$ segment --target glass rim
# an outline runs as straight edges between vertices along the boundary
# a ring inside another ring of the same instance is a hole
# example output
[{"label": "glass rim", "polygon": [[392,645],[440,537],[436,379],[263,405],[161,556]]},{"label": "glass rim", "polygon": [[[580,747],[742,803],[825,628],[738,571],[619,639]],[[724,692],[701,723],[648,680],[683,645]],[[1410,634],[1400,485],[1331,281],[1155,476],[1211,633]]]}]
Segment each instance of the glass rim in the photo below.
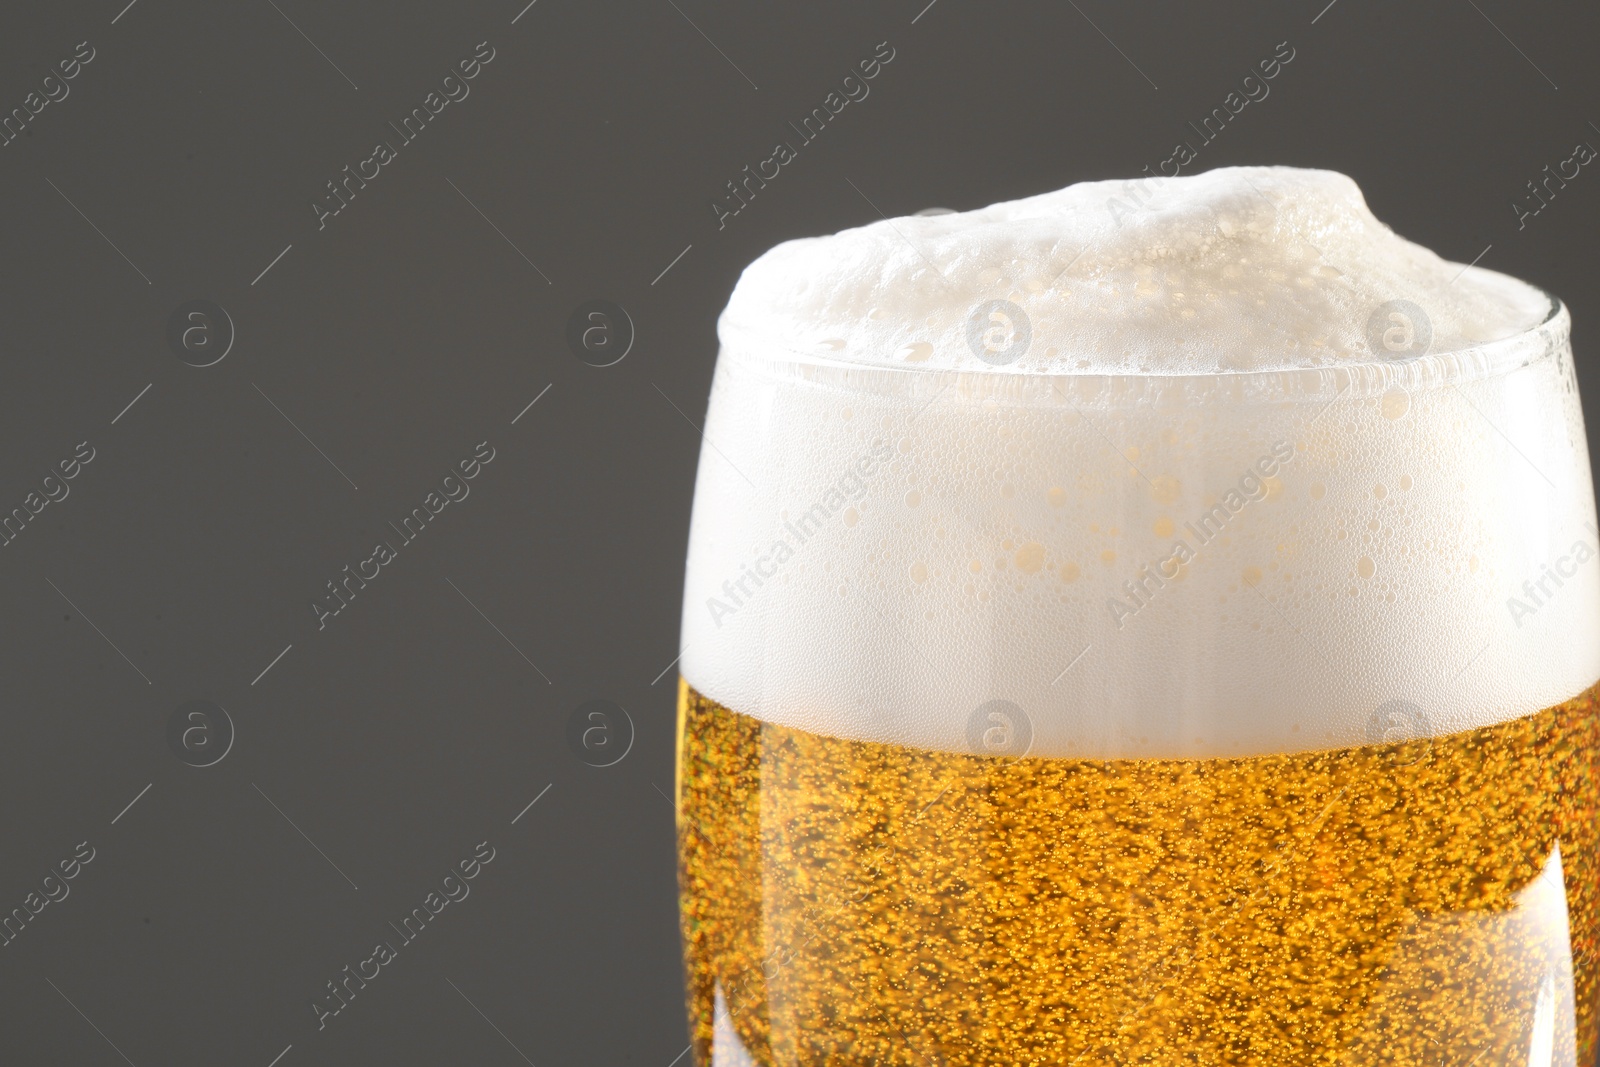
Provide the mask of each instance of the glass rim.
[{"label": "glass rim", "polygon": [[788,381],[855,394],[925,398],[954,390],[958,396],[1007,403],[1061,402],[1118,405],[1131,402],[1208,400],[1270,403],[1378,396],[1396,390],[1411,393],[1499,377],[1562,351],[1570,336],[1571,313],[1563,301],[1542,287],[1522,282],[1549,301],[1545,317],[1506,337],[1441,352],[1429,351],[1392,360],[1364,359],[1322,367],[1185,373],[1046,371],[1019,371],[1000,366],[960,367],[920,367],[850,361],[757,337],[754,332],[719,323],[719,368],[726,363]]}]

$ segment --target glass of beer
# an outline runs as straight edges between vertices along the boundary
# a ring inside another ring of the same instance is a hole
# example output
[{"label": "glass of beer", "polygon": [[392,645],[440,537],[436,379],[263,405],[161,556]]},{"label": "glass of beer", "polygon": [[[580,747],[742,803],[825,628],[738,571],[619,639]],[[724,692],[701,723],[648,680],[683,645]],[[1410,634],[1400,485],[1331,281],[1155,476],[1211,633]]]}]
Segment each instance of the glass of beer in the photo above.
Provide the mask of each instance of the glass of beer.
[{"label": "glass of beer", "polygon": [[1600,677],[1600,582],[1594,499],[1563,304],[1493,270],[1448,263],[1373,219],[1353,181],[1331,172],[1239,167],[1184,178],[1092,183],[968,213],[907,217],[779,246],[748,267],[724,312],[689,541],[676,782],[683,934],[693,1055],[700,1066],[1218,1064],[1574,1065],[1596,1053],[1596,684]]}]

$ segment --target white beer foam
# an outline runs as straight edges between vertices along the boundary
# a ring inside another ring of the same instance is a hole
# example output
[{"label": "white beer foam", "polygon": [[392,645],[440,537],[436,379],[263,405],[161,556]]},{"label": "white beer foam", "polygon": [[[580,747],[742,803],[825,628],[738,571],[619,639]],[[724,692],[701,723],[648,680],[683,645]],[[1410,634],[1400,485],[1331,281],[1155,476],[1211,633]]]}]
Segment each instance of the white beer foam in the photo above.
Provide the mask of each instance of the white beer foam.
[{"label": "white beer foam", "polygon": [[[687,574],[682,671],[692,686],[739,712],[819,733],[943,750],[1108,758],[1243,755],[1338,747],[1464,730],[1520,716],[1569,698],[1600,678],[1600,571],[1588,459],[1571,364],[1567,312],[1539,290],[1504,276],[1443,261],[1376,222],[1350,179],[1326,172],[1239,167],[1188,178],[1088,184],[971,213],[900,219],[777,247],[747,268],[726,309],[698,479]],[[974,332],[968,316],[1009,300]]]},{"label": "white beer foam", "polygon": [[966,338],[968,314],[983,302],[1007,298],[1025,311],[1036,340],[1009,371],[1164,374],[1325,367],[1375,358],[1366,335],[1370,314],[1387,301],[1405,300],[1428,309],[1435,352],[1457,351],[1518,333],[1546,317],[1547,296],[1489,271],[1471,274],[1397,235],[1372,215],[1354,181],[1335,172],[1277,167],[1222,168],[1193,177],[1091,182],[970,212],[885,220],[830,236],[789,241],[767,252],[746,269],[720,322],[724,343],[773,344],[862,364],[983,369]]}]

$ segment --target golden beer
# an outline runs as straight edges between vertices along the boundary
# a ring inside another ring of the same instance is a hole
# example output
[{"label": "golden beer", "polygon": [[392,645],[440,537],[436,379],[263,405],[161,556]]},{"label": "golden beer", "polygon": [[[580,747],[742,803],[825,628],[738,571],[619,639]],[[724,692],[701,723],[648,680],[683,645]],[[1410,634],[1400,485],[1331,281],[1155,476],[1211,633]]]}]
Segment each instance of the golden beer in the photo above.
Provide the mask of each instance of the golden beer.
[{"label": "golden beer", "polygon": [[[1591,1062],[1595,1049],[1596,969],[1596,689],[1530,717],[1447,737],[1326,752],[1219,760],[1081,760],[963,756],[826,737],[759,722],[708,700],[685,684],[680,688],[680,868],[692,1031],[698,1062],[709,1063],[719,1031],[764,1067],[845,1063],[956,1067],[1079,1063],[1525,1065],[1545,1025],[1556,1062]],[[1561,1013],[1575,1011],[1576,1048],[1562,1051]],[[1577,974],[1565,967],[1568,935]]]},{"label": "golden beer", "polygon": [[749,266],[724,311],[690,534],[683,619],[677,793],[681,904],[692,1047],[697,1067],[1079,1067],[1139,1064],[1259,1067],[1577,1067],[1595,1062],[1600,985],[1600,537],[1564,306],[1535,288],[1479,267],[1446,263],[1373,219],[1353,182],[1326,172],[1246,167],[1157,181],[1091,183],[974,212],[905,218],[779,246]]}]

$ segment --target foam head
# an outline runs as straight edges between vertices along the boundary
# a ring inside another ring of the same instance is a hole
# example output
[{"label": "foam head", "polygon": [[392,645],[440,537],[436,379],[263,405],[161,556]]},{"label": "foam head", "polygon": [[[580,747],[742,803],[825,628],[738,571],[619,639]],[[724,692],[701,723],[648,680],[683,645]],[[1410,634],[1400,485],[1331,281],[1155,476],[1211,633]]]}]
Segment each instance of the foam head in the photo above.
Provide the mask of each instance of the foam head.
[{"label": "foam head", "polygon": [[1561,702],[1600,678],[1600,576],[1587,457],[1568,348],[1566,311],[1537,289],[1490,271],[1448,263],[1377,222],[1348,177],[1286,168],[1230,168],[1187,178],[1092,183],[967,213],[896,219],[776,247],[747,268],[725,311],[692,524],[684,616],[684,676],[703,693],[745,714],[822,733],[942,749],[1094,757],[1238,755],[1351,745],[1483,726]]}]

